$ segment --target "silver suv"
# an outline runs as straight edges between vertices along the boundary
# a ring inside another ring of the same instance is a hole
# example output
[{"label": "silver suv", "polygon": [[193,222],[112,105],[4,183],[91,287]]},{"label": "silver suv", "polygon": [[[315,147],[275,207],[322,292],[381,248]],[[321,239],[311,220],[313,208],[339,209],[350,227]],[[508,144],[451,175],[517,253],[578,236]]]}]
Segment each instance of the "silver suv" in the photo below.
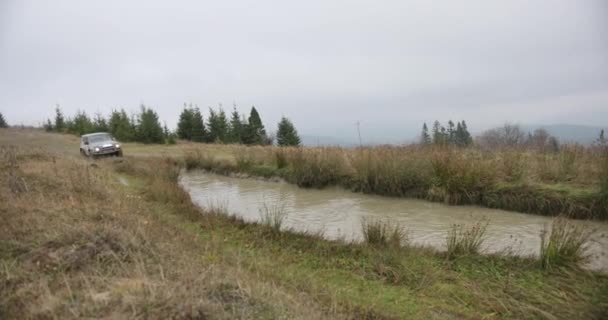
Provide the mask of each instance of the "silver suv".
[{"label": "silver suv", "polygon": [[92,157],[102,156],[107,155],[113,155],[121,157],[123,153],[122,152],[121,145],[108,133],[104,132],[95,133],[87,134],[81,136],[80,147],[80,153],[85,156]]}]

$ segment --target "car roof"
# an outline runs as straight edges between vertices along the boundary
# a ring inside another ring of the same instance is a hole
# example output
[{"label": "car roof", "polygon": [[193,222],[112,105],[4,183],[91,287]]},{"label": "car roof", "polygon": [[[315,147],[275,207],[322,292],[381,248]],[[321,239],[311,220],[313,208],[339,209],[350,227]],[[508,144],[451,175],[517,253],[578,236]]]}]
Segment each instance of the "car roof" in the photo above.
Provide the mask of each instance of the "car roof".
[{"label": "car roof", "polygon": [[80,137],[89,137],[97,135],[109,135],[109,133],[107,132],[98,132],[96,133],[92,133],[83,135]]}]

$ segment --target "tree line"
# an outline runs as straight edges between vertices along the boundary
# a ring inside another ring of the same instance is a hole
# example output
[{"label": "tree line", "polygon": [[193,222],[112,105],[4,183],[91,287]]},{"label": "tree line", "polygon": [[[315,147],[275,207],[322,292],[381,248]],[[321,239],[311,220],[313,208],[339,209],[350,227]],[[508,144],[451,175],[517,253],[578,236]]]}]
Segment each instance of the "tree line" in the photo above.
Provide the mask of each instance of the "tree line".
[{"label": "tree line", "polygon": [[[180,115],[177,127],[177,136],[181,139],[197,142],[239,144],[252,145],[270,145],[274,143],[275,137],[267,133],[262,121],[260,115],[254,105],[251,109],[248,116],[239,113],[235,106],[229,118],[221,106],[217,110],[210,107],[206,122],[202,113],[198,107],[184,105],[184,107]],[[283,116],[278,125],[276,139],[278,146],[297,146],[301,144],[301,141],[293,123]]]},{"label": "tree line", "polygon": [[473,142],[472,136],[469,132],[465,121],[463,120],[455,125],[453,121],[449,120],[446,128],[439,121],[435,121],[433,125],[432,131],[430,134],[426,123],[423,124],[420,142],[423,145],[436,145],[443,146],[450,145],[464,147],[471,145]]},{"label": "tree line", "polygon": [[[177,138],[194,142],[215,143],[228,143],[252,145],[270,145],[274,143],[275,136],[267,133],[257,109],[253,106],[247,118],[243,115],[239,114],[235,106],[229,120],[221,105],[218,110],[209,107],[209,113],[205,122],[200,108],[185,104],[179,118],[177,129],[175,132],[169,130],[166,125],[162,126],[157,113],[152,108],[141,105],[139,113],[129,116],[124,109],[113,110],[107,118],[98,113],[91,118],[83,111],[79,111],[72,117],[66,117],[58,105],[55,109],[55,116],[53,120],[49,119],[44,123],[44,128],[49,131],[80,135],[97,132],[110,132],[117,140],[125,142],[160,143],[174,144]],[[278,125],[276,138],[278,146],[299,146],[301,141],[293,123],[283,116]]]}]

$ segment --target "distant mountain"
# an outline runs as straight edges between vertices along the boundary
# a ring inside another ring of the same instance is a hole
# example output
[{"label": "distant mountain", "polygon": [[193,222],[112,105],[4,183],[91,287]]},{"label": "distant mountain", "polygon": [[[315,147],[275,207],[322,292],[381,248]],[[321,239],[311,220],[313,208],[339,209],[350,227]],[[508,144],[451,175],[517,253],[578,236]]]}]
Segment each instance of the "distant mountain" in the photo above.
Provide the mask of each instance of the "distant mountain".
[{"label": "distant mountain", "polygon": [[[521,129],[527,132],[531,132],[539,128],[542,128],[546,130],[552,135],[557,137],[562,142],[566,142],[586,144],[591,144],[597,139],[602,128],[598,127],[578,125],[562,124],[554,124],[552,125],[522,125]],[[603,129],[608,132],[608,125]]]}]

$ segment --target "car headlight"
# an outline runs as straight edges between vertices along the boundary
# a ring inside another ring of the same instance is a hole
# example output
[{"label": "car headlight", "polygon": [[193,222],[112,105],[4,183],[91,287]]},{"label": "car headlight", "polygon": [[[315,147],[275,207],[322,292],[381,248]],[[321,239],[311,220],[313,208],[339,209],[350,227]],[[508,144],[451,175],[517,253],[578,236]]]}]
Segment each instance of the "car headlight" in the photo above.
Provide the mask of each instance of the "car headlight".
[{"label": "car headlight", "polygon": [[120,148],[120,144],[116,144],[115,146],[116,148]]},{"label": "car headlight", "polygon": [[94,152],[99,152],[100,150],[99,146],[98,148],[97,146],[94,150],[96,151]]}]

